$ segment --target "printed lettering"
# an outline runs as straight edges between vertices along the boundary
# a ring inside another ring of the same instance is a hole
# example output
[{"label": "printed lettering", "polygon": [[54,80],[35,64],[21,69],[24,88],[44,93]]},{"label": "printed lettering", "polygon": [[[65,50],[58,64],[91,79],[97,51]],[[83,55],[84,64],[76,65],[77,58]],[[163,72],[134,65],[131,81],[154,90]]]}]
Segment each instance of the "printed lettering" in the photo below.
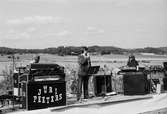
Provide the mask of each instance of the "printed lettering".
[{"label": "printed lettering", "polygon": [[49,87],[49,93],[53,93],[52,88],[53,87]]},{"label": "printed lettering", "polygon": [[51,86],[45,85],[41,86],[43,87],[37,89],[36,93],[33,93],[36,95],[32,96],[33,98],[32,97],[33,101],[31,102],[35,103],[45,105],[47,104],[48,106],[48,104],[60,101],[63,99],[63,93],[59,93],[58,89],[60,88],[53,87],[50,85]]},{"label": "printed lettering", "polygon": [[58,95],[55,95],[55,101],[58,101],[59,100]]},{"label": "printed lettering", "polygon": [[38,103],[41,103],[41,96],[38,96]]},{"label": "printed lettering", "polygon": [[33,96],[34,100],[32,101],[35,103],[37,99],[37,96]]},{"label": "printed lettering", "polygon": [[54,96],[51,96],[51,102],[54,102]]},{"label": "printed lettering", "polygon": [[50,97],[46,97],[47,103],[48,105],[49,103]]},{"label": "printed lettering", "polygon": [[55,94],[57,94],[57,88],[55,88]]},{"label": "printed lettering", "polygon": [[45,103],[45,97],[46,96],[42,97],[42,103]]},{"label": "printed lettering", "polygon": [[41,95],[41,89],[38,89],[38,95]]},{"label": "printed lettering", "polygon": [[59,94],[59,100],[62,100],[62,94]]},{"label": "printed lettering", "polygon": [[44,92],[46,95],[47,91],[47,85],[45,86],[43,86]]}]

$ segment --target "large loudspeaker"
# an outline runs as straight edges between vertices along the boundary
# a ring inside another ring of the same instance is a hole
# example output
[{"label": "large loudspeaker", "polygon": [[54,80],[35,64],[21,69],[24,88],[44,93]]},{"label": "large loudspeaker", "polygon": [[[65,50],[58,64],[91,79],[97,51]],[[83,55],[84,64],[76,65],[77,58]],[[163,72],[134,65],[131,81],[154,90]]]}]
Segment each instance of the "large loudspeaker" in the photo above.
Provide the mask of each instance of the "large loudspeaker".
[{"label": "large loudspeaker", "polygon": [[167,62],[163,62],[164,69],[167,70]]},{"label": "large loudspeaker", "polygon": [[163,80],[164,86],[164,90],[167,90],[167,78],[164,78]]},{"label": "large loudspeaker", "polygon": [[125,74],[123,77],[124,93],[126,95],[143,95],[148,93],[149,91],[149,86],[148,88],[149,84],[148,86],[147,76],[142,73],[140,74],[134,74],[128,73],[129,74]]},{"label": "large loudspeaker", "polygon": [[167,75],[167,62],[163,62],[164,69],[164,73],[166,77]]}]

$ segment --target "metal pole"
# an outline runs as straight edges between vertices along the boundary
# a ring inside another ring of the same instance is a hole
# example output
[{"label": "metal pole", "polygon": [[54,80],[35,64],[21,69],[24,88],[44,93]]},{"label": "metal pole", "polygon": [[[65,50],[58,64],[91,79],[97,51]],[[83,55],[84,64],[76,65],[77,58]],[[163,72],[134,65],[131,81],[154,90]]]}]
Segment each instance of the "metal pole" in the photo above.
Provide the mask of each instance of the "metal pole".
[{"label": "metal pole", "polygon": [[[13,110],[14,108],[14,78],[12,74],[12,79],[13,91],[13,100],[12,105],[13,103]],[[14,61],[15,57],[13,53],[12,56],[12,64],[13,62],[12,69],[14,75],[14,73],[15,61],[15,59]]]}]

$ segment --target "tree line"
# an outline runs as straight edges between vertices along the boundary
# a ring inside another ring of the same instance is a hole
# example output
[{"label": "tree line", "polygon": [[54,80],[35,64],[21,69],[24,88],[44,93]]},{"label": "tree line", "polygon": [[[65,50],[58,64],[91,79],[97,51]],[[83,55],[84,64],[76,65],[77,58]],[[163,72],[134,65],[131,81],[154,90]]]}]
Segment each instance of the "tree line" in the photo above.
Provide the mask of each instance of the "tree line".
[{"label": "tree line", "polygon": [[[19,53],[19,54],[36,53],[41,53],[52,54],[56,54],[61,56],[68,55],[77,55],[81,53],[82,46],[77,46],[79,47],[73,46],[58,46],[60,47],[56,47],[41,49],[20,49],[4,47],[0,47],[0,53],[1,55],[6,54],[14,54]],[[110,46],[89,46],[88,49],[89,52],[96,55],[98,54],[99,55],[113,54],[117,54],[134,53],[150,53],[159,54],[164,55],[162,54],[167,54],[167,48],[165,47],[156,48],[150,47],[143,48],[131,49],[126,49]]]}]

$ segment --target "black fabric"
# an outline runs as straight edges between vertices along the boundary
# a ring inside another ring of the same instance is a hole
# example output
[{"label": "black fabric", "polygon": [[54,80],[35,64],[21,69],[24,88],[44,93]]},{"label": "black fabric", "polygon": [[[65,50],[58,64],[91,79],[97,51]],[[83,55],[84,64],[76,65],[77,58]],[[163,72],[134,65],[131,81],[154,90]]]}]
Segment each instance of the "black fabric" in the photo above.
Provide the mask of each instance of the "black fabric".
[{"label": "black fabric", "polygon": [[79,100],[81,98],[82,92],[82,85],[83,87],[84,98],[87,99],[88,97],[88,83],[89,77],[87,76],[79,76],[78,81],[78,86],[77,99]]},{"label": "black fabric", "polygon": [[131,60],[133,61],[128,61],[127,66],[130,67],[137,67],[138,66],[138,62],[135,60]]},{"label": "black fabric", "polygon": [[78,70],[78,75],[84,76],[88,75],[88,72],[89,68],[91,65],[90,57],[87,57],[83,55],[79,55],[78,58],[79,69]]},{"label": "black fabric", "polygon": [[81,65],[86,66],[87,66],[89,62],[88,62],[87,58],[86,61]]},{"label": "black fabric", "polygon": [[126,73],[123,77],[124,93],[126,95],[138,95],[147,94],[149,92],[148,89],[148,84],[147,77],[143,74],[132,74],[132,75],[130,74],[126,75]]}]

